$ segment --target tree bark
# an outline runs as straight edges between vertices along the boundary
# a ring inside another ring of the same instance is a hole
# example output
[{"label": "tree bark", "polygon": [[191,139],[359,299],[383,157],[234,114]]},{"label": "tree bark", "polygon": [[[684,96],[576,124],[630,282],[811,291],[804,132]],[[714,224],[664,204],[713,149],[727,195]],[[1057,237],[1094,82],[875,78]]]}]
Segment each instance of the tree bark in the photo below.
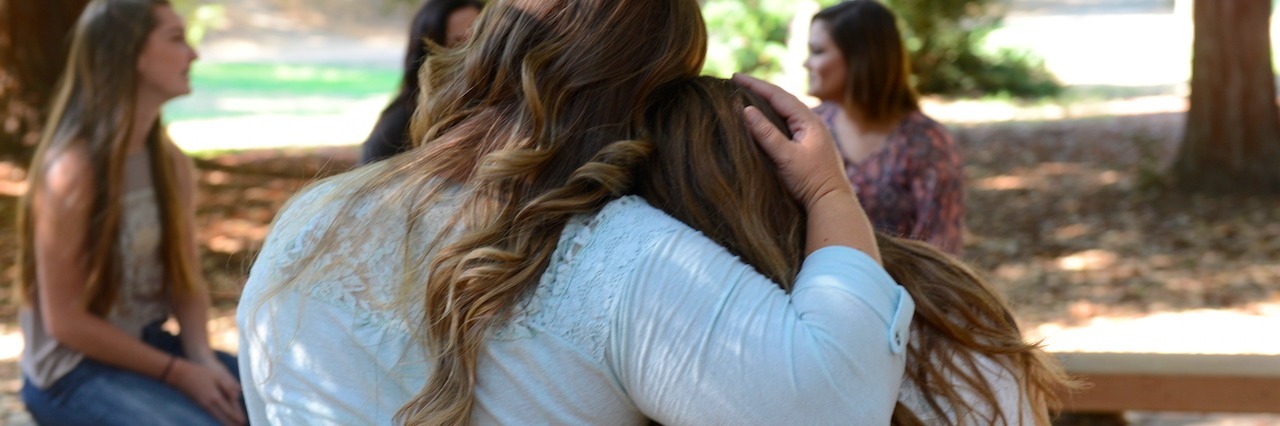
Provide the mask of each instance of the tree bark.
[{"label": "tree bark", "polygon": [[1200,0],[1193,3],[1194,29],[1193,56],[1190,103],[1182,144],[1171,170],[1172,183],[1178,188],[1191,191],[1249,193],[1280,193],[1280,110],[1276,102],[1276,87],[1272,64],[1269,25],[1271,0]]},{"label": "tree bark", "polygon": [[57,82],[66,59],[70,31],[89,0],[0,0],[0,156],[25,164],[30,158]]}]

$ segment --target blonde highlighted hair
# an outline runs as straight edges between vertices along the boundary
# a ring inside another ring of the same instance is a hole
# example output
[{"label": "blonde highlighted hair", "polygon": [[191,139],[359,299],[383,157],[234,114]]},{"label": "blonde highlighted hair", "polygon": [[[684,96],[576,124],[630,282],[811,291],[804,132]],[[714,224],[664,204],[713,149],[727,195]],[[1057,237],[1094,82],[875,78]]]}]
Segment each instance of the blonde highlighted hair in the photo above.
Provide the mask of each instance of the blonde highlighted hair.
[{"label": "blonde highlighted hair", "polygon": [[[705,28],[696,0],[493,0],[481,12],[469,41],[456,48],[436,47],[420,71],[421,93],[410,130],[416,149],[353,173],[363,174],[350,189],[357,194],[385,194],[377,202],[410,204],[409,227],[403,243],[407,247],[414,225],[449,188],[461,185],[461,206],[425,252],[435,256],[406,257],[402,289],[418,289],[418,294],[406,294],[401,302],[422,304],[424,313],[416,337],[434,362],[427,384],[396,414],[398,423],[448,425],[468,423],[475,400],[477,362],[489,331],[509,318],[515,305],[538,284],[565,224],[574,214],[593,213],[631,188],[633,171],[652,154],[654,144],[640,139],[637,125],[653,92],[671,82],[696,76],[702,67],[706,48]],[[368,222],[354,213],[360,196],[344,202],[333,224],[281,288],[305,285],[308,268],[322,255],[339,249],[335,228],[355,229]]]}]

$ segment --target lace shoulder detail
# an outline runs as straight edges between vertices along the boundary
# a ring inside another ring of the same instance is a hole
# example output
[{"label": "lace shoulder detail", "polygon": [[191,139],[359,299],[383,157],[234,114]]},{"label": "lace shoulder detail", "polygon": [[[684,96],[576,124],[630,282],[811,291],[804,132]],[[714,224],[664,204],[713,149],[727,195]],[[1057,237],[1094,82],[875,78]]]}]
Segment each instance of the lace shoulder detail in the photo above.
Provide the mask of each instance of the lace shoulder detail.
[{"label": "lace shoulder detail", "polygon": [[492,337],[501,340],[513,340],[531,336],[539,332],[552,333],[570,342],[596,361],[603,363],[609,327],[615,312],[618,298],[635,272],[641,258],[661,235],[675,231],[679,223],[649,205],[639,196],[627,196],[611,202],[593,217],[578,216],[566,225],[550,263],[534,292],[523,300],[516,310],[511,321],[493,332]]},{"label": "lace shoulder detail", "polygon": [[[296,197],[288,209],[280,214],[254,268],[248,287],[267,288],[282,283],[288,277],[296,277],[294,286],[315,301],[332,304],[353,313],[358,323],[397,332],[415,333],[423,313],[421,303],[398,304],[394,302],[422,295],[401,290],[406,255],[402,238],[410,238],[411,255],[421,254],[434,236],[447,230],[441,229],[456,210],[462,198],[446,194],[411,231],[406,225],[410,212],[390,209],[378,194],[358,196],[347,182],[324,181]],[[609,203],[595,216],[576,216],[564,227],[551,260],[537,287],[517,305],[510,321],[492,329],[490,338],[509,341],[530,337],[538,333],[550,333],[566,340],[596,361],[603,363],[608,330],[614,315],[616,303],[641,258],[662,233],[674,232],[680,223],[633,195]],[[350,202],[353,216],[371,219],[350,228],[330,229],[341,209]],[[321,241],[333,246],[318,250]]]},{"label": "lace shoulder detail", "polygon": [[[332,304],[351,312],[360,323],[405,333],[413,330],[423,313],[421,303],[405,303],[403,284],[407,262],[422,258],[431,243],[449,221],[459,201],[456,188],[443,194],[439,203],[417,220],[418,226],[411,229],[409,223],[413,216],[408,202],[392,201],[392,197],[377,192],[356,194],[358,185],[341,175],[317,184],[297,196],[276,220],[270,238],[261,251],[250,280],[255,287],[272,288],[293,281],[289,285],[321,302]],[[342,228],[334,224],[339,215],[367,219],[362,222],[344,220]]]}]

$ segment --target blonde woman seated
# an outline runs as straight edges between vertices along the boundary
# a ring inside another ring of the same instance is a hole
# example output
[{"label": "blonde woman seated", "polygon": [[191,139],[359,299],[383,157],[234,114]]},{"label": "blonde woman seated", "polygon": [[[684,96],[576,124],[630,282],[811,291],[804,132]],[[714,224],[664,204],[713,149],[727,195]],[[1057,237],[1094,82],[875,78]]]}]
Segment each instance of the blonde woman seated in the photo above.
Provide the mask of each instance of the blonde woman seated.
[{"label": "blonde woman seated", "polygon": [[787,291],[699,232],[629,194],[635,174],[664,142],[647,138],[641,123],[646,106],[660,87],[695,76],[702,67],[707,41],[696,0],[495,0],[480,14],[473,39],[459,49],[429,55],[414,133],[421,146],[405,154],[321,182],[301,193],[280,213],[248,280],[238,315],[242,336],[241,372],[251,421],[260,424],[644,424],[652,420],[667,424],[885,424],[890,421],[903,375],[913,301],[879,266],[875,239],[819,118],[781,89],[764,89],[800,130],[792,141],[772,141],[781,179],[807,214],[806,259]]},{"label": "blonde woman seated", "polygon": [[[637,180],[637,192],[655,207],[698,230],[792,293],[800,276],[807,224],[804,207],[791,197],[764,151],[780,146],[764,142],[762,151],[752,140],[751,130],[761,140],[783,140],[787,124],[771,112],[769,104],[729,81],[704,77],[668,86],[654,96],[660,100],[647,112],[647,125],[658,148]],[[1049,425],[1048,408],[1057,402],[1055,392],[1068,385],[1058,363],[1033,345],[1026,344],[1001,296],[959,261],[928,244],[879,234],[875,237],[886,269],[912,296],[917,304],[907,353],[906,376],[892,424]],[[740,111],[752,105],[749,126],[740,119]],[[750,88],[760,88],[763,83],[742,79]]]}]

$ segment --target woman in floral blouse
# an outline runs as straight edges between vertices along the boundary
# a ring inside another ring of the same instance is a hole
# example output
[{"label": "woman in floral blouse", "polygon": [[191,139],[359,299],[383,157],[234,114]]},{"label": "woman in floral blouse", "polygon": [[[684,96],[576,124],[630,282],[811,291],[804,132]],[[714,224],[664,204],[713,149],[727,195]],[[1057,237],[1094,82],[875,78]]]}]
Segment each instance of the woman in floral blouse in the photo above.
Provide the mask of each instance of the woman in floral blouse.
[{"label": "woman in floral blouse", "polygon": [[916,94],[909,81],[910,66],[893,13],[874,0],[852,0],[821,10],[813,19],[809,40],[810,55],[805,64],[810,80],[809,93],[823,102],[816,109],[834,135],[846,164],[846,173],[877,230],[902,237],[926,241],[952,254],[959,254],[962,247],[963,219],[963,164],[952,137],[943,126],[921,113]]}]

